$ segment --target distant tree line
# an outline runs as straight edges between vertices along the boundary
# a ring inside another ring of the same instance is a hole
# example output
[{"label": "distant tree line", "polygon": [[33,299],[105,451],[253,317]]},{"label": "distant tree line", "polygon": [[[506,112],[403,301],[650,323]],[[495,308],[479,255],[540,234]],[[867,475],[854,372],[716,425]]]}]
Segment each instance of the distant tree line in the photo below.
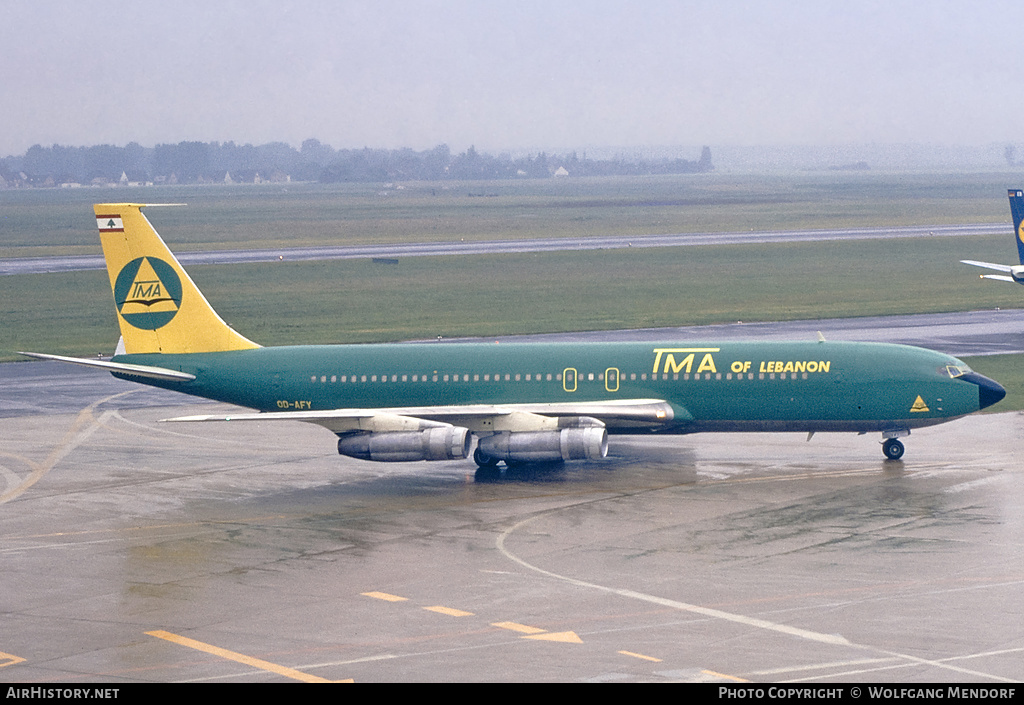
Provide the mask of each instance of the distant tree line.
[{"label": "distant tree line", "polygon": [[107,145],[80,147],[34,145],[22,157],[11,156],[0,159],[0,187],[80,185],[119,183],[194,183],[271,181],[380,182],[403,180],[452,180],[546,178],[558,175],[628,175],[707,172],[713,170],[710,149],[704,146],[699,160],[640,160],[624,158],[596,160],[575,154],[558,155],[542,153],[519,158],[482,154],[472,147],[455,156],[444,143],[430,150],[334,149],[316,139],[307,139],[298,150],[280,141],[259,146],[214,142],[183,142],[146,148],[134,142],[122,147]]}]

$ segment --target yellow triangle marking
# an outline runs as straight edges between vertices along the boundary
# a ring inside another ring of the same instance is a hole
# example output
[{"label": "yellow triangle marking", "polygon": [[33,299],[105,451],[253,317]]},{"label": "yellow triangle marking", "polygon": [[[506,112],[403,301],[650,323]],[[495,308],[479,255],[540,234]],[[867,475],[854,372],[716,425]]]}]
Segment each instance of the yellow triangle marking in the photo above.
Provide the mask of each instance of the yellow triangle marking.
[{"label": "yellow triangle marking", "polygon": [[0,652],[0,661],[0,668],[12,665],[23,662],[27,659],[20,657],[8,653]]},{"label": "yellow triangle marking", "polygon": [[575,632],[569,631],[557,633],[547,633],[524,636],[523,639],[545,640],[566,643],[573,643],[582,644],[582,641]]},{"label": "yellow triangle marking", "polygon": [[526,634],[537,634],[545,632],[546,630],[521,624],[513,622],[501,622],[497,623],[492,623],[492,626],[519,632]]},{"label": "yellow triangle marking", "polygon": [[164,284],[154,270],[148,259],[144,258],[133,281],[128,295],[121,309],[122,314],[177,311],[178,308],[170,297]]},{"label": "yellow triangle marking", "polygon": [[386,593],[373,591],[373,592],[360,593],[364,596],[370,597],[387,601],[394,602],[407,601],[408,598],[398,596]]},{"label": "yellow triangle marking", "polygon": [[422,608],[425,610],[456,617],[473,616],[474,613],[442,606],[430,606]]},{"label": "yellow triangle marking", "polygon": [[920,395],[918,395],[915,401],[910,410],[911,413],[928,412],[929,408],[924,401]]}]

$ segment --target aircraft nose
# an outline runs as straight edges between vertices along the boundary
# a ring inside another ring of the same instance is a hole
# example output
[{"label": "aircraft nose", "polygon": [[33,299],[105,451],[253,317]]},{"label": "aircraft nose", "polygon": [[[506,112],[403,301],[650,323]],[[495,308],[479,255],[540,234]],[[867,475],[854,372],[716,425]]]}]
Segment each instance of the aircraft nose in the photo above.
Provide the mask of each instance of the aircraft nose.
[{"label": "aircraft nose", "polygon": [[979,387],[979,409],[983,409],[996,403],[1003,399],[1006,395],[1006,390],[996,381],[974,372],[970,372],[960,378],[975,384]]}]

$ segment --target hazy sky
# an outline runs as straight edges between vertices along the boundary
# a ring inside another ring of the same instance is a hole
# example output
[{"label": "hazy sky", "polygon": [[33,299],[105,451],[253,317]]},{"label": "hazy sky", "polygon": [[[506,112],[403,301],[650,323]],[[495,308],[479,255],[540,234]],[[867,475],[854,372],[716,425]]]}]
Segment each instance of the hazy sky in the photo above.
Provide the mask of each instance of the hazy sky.
[{"label": "hazy sky", "polygon": [[0,7],[0,155],[21,154],[31,145],[154,144],[187,140],[299,144],[311,136],[338,148],[450,145],[453,150],[579,149],[598,146],[900,143],[981,144],[1024,140],[1024,97],[1020,76],[1024,63],[1024,32],[1019,1],[762,1],[559,0],[175,1],[6,0]]}]

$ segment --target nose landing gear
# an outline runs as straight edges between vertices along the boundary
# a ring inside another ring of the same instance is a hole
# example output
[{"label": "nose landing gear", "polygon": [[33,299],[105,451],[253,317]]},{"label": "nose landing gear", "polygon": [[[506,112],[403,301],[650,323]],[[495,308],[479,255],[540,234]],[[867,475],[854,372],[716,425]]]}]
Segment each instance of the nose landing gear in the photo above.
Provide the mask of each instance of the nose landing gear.
[{"label": "nose landing gear", "polygon": [[883,454],[890,460],[897,460],[901,458],[905,451],[904,444],[896,438],[889,438],[884,441],[882,446]]}]

